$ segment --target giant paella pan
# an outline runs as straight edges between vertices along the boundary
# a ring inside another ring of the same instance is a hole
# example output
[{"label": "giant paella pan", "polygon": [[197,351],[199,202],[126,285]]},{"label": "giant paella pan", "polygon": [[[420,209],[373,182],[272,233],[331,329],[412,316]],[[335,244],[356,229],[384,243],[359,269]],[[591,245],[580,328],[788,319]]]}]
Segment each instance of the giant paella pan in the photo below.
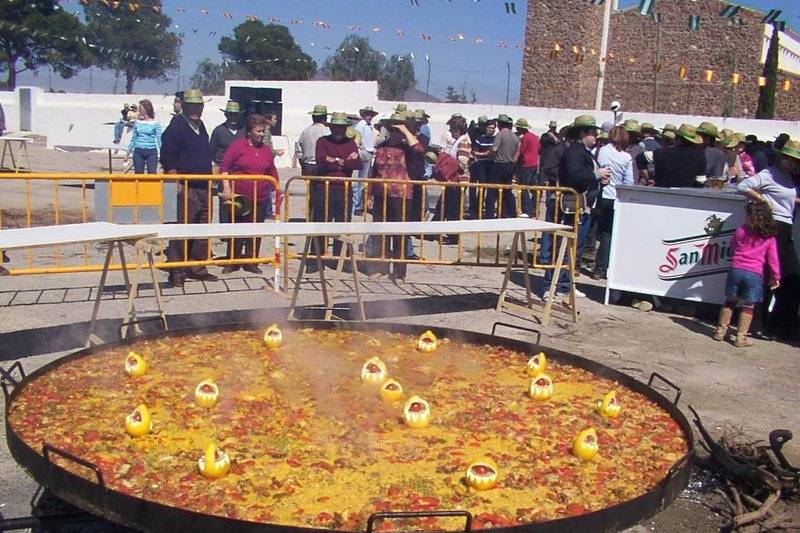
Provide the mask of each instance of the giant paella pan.
[{"label": "giant paella pan", "polygon": [[657,513],[676,498],[688,482],[693,443],[690,427],[676,405],[681,392],[672,383],[674,399],[669,399],[648,384],[592,361],[557,350],[499,336],[398,324],[306,322],[264,329],[248,324],[189,330],[79,351],[18,379],[5,374],[7,443],[14,458],[39,482],[60,497],[94,514],[145,531],[250,531],[375,530],[614,531]]}]

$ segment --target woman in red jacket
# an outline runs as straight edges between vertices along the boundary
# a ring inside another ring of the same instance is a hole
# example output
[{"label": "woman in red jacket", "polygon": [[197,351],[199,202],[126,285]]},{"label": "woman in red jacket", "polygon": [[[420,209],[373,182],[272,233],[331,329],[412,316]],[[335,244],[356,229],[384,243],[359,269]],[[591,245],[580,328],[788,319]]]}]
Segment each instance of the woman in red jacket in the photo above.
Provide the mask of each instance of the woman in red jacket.
[{"label": "woman in red jacket", "polygon": [[[274,155],[272,149],[265,141],[267,118],[261,115],[253,114],[247,120],[245,137],[232,142],[225,154],[220,169],[221,175],[238,175],[271,176],[278,180],[278,173],[274,163]],[[272,184],[264,180],[230,180],[224,179],[221,197],[234,200],[240,197],[234,205],[239,208],[234,213],[233,222],[263,222],[274,215],[272,202],[273,190]],[[258,257],[261,242],[261,238],[233,239],[228,246],[228,258]],[[255,263],[243,266],[244,271],[260,274],[260,269]],[[229,265],[224,267],[222,273],[227,274],[239,269],[240,265]]]}]

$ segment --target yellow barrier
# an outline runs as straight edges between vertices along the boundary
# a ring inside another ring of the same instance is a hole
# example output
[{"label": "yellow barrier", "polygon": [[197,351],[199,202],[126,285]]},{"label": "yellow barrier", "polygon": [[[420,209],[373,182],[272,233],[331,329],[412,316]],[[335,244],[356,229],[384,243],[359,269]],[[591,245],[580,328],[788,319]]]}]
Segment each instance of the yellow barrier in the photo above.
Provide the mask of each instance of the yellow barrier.
[{"label": "yellow barrier", "polygon": [[[565,204],[576,204],[580,197],[574,189],[561,187],[487,184],[483,183],[453,183],[447,182],[305,176],[298,176],[288,180],[284,188],[284,219],[288,220],[299,213],[291,213],[292,187],[301,183],[305,188],[305,206],[302,214],[305,220],[332,220],[331,187],[344,188],[344,209],[346,221],[350,219],[352,186],[357,183],[364,184],[363,195],[364,217],[366,221],[370,192],[383,189],[384,193],[374,196],[382,199],[382,205],[372,205],[372,214],[378,208],[384,220],[388,211],[388,190],[391,186],[400,187],[403,192],[415,189],[423,203],[417,213],[407,201],[403,203],[400,220],[427,220],[429,215],[424,203],[431,191],[441,189],[434,220],[463,219],[468,198],[473,195],[479,205],[473,210],[481,220],[489,201],[494,201],[496,196],[498,219],[507,216],[502,211],[505,195],[512,194],[515,210],[510,216],[519,216],[520,194],[531,194],[534,207],[533,218],[559,222],[571,227],[571,232],[577,237],[580,212],[565,213],[561,207]],[[419,237],[419,259],[407,258],[404,247],[401,258],[387,258],[385,239],[381,239],[380,255],[366,254],[368,239],[362,239],[363,256],[359,256],[359,262],[387,262],[418,264],[443,264],[469,266],[503,266],[500,234],[491,238],[493,246],[486,246],[487,237],[476,234],[474,249],[466,250],[462,239],[455,239],[455,254],[447,253],[453,249],[446,243],[454,241],[442,236],[427,236],[436,242],[427,244],[425,235]],[[556,241],[550,238],[549,262],[539,262],[539,237],[535,235],[530,266],[534,268],[555,269]],[[327,253],[327,242],[323,259],[334,260],[336,255]],[[314,212],[314,204],[322,196],[322,208]],[[575,256],[577,238],[573,238],[570,255]],[[284,278],[288,280],[288,267],[284,262]],[[448,209],[448,202],[456,202],[458,207]],[[284,242],[284,255],[288,251],[289,242]],[[433,246],[434,255],[426,254]]]},{"label": "yellow barrier", "polygon": [[[108,182],[109,190],[106,207],[110,222],[114,222],[114,207],[133,207],[133,224],[139,223],[139,207],[157,207],[157,223],[171,223],[164,219],[164,206],[161,200],[164,186],[170,182],[186,189],[191,181],[202,181],[208,205],[207,222],[213,222],[213,199],[216,195],[215,184],[222,180],[257,182],[267,182],[276,195],[276,208],[280,211],[280,187],[277,179],[270,176],[230,175],[129,174],[86,173],[0,173],[0,184],[3,194],[0,204],[0,229],[88,222],[93,221],[93,188],[98,183]],[[8,269],[11,275],[89,272],[103,271],[103,254],[91,252],[90,245],[81,245],[82,252],[64,257],[62,246],[56,246],[51,253],[45,249],[25,250],[24,266],[20,266],[19,257],[12,257]],[[261,256],[255,253],[251,257],[233,258],[215,258],[212,254],[212,244],[209,238],[208,251],[204,260],[190,260],[184,247],[183,261],[163,262],[155,264],[160,269],[206,265],[240,265],[276,262],[278,249],[271,255]],[[189,208],[188,195],[183,195],[182,205],[176,205],[178,222],[185,220]],[[116,262],[109,267],[115,271],[121,268]],[[230,214],[233,219],[234,206],[231,202]],[[253,221],[257,213],[253,208]]]}]

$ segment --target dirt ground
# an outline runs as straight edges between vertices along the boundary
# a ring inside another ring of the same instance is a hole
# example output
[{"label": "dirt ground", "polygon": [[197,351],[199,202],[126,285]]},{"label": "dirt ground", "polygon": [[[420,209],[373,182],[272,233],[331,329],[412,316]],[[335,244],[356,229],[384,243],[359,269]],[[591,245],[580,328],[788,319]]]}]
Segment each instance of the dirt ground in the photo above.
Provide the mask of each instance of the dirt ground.
[{"label": "dirt ground", "polygon": [[[603,286],[583,275],[577,285],[588,296],[579,300],[580,320],[576,325],[560,314],[545,327],[517,316],[496,312],[494,308],[502,276],[500,267],[416,266],[409,267],[408,282],[400,287],[387,282],[364,282],[368,314],[372,320],[445,326],[488,333],[497,320],[540,329],[543,345],[568,351],[611,366],[645,382],[653,371],[680,385],[683,394],[678,405],[689,418],[688,405],[694,406],[715,436],[730,428],[739,428],[754,439],[766,439],[769,430],[784,428],[797,432],[800,428],[800,385],[797,378],[800,365],[799,347],[781,343],[757,341],[753,348],[741,349],[711,340],[715,310],[696,306],[680,306],[681,314],[654,311],[647,313],[628,307],[602,305]],[[28,372],[77,348],[84,342],[98,275],[94,273],[0,277],[0,367],[7,368],[19,360]],[[266,276],[236,273],[213,283],[190,282],[181,290],[164,287],[166,306],[172,326],[222,321],[220,313],[234,311],[262,322],[286,318],[287,297],[274,292]],[[697,471],[688,490],[670,507],[630,531],[718,531],[726,519],[714,511],[721,504],[713,494],[714,482]],[[8,518],[30,514],[30,499],[37,486],[10,457],[3,437],[0,447],[0,512]],[[71,172],[104,170],[106,153],[71,154],[49,151],[39,141],[31,150],[33,170]],[[111,275],[112,290],[106,295],[101,308],[100,332],[108,340],[112,339],[124,306],[124,288],[120,274]],[[3,193],[0,198],[3,215],[20,223],[24,199],[17,193]],[[64,208],[81,220],[83,192],[73,187],[59,187]],[[36,194],[36,206],[45,222],[52,203],[52,190],[39,189]],[[788,443],[784,450],[791,463],[800,465],[800,438]],[[318,302],[319,295],[310,280],[302,285],[301,300],[305,303]],[[498,334],[532,340],[532,335],[517,330],[499,329]],[[143,290],[143,308],[153,309],[152,290]],[[514,295],[522,295],[521,276],[515,276]],[[291,169],[280,169],[282,181],[297,172]],[[99,250],[89,250],[90,259],[99,258]],[[536,287],[541,290],[542,278],[537,274]],[[352,301],[352,294],[344,294],[343,302]],[[24,259],[17,254],[12,254],[12,262]],[[660,389],[667,397],[674,393]],[[162,284],[167,274],[160,273]]]}]

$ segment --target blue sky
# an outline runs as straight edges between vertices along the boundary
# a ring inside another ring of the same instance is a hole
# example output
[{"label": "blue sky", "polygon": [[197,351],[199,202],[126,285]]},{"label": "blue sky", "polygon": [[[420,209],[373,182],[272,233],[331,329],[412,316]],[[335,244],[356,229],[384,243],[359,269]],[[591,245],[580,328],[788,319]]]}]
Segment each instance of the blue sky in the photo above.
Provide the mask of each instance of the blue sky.
[{"label": "blue sky", "polygon": [[[425,90],[427,81],[426,53],[431,59],[430,93],[442,97],[447,86],[465,87],[468,93],[474,91],[479,102],[505,103],[508,65],[511,69],[510,104],[518,101],[522,50],[517,46],[523,44],[526,0],[515,1],[517,14],[507,14],[502,0],[419,0],[419,6],[413,6],[411,0],[307,0],[297,1],[275,0],[164,0],[164,10],[184,35],[182,69],[172,80],[162,83],[139,81],[134,88],[137,93],[166,93],[185,88],[199,61],[206,57],[219,60],[217,45],[221,36],[227,34],[249,14],[264,20],[274,16],[289,27],[296,40],[320,65],[332,51],[347,34],[356,33],[369,37],[372,47],[387,53],[414,54],[419,89]],[[36,77],[26,73],[21,76],[20,84],[33,84],[71,91],[89,92],[90,74],[87,70],[71,80],[62,80],[43,68]],[[783,9],[783,19],[794,28],[800,28],[800,0],[741,0],[742,5],[760,10]],[[94,92],[111,92],[113,81],[111,73],[94,69],[90,77]],[[67,10],[79,11],[77,0],[62,4]],[[621,7],[637,4],[639,0],[620,0]],[[324,29],[314,25],[315,20],[325,22],[330,28]],[[421,40],[420,34],[430,35],[431,40]],[[226,19],[222,12],[231,13],[233,20]],[[347,26],[361,26],[360,31],[353,31]],[[292,20],[302,20],[303,24],[290,24]],[[397,30],[403,30],[404,36],[398,36]],[[482,44],[475,44],[475,39],[482,39]],[[459,34],[464,38],[452,42]]]}]

